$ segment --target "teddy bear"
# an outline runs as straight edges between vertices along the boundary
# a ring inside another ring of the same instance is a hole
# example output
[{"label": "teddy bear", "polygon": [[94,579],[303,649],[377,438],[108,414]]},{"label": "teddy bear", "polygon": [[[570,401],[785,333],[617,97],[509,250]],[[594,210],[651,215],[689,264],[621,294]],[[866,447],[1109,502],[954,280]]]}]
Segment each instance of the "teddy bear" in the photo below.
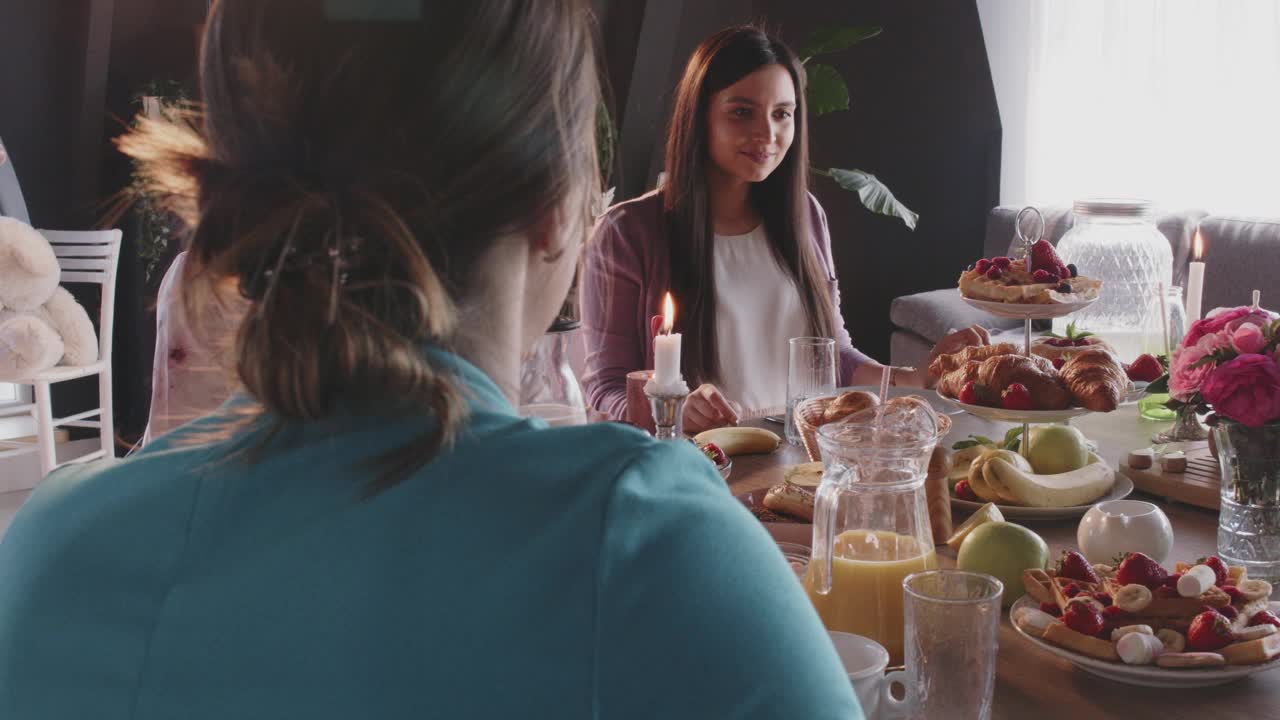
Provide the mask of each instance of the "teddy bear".
[{"label": "teddy bear", "polygon": [[42,234],[27,224],[12,218],[0,217],[0,380],[20,380],[57,365],[80,366],[92,364],[98,360],[98,344],[93,325],[86,311],[60,283],[61,270],[54,251]]}]

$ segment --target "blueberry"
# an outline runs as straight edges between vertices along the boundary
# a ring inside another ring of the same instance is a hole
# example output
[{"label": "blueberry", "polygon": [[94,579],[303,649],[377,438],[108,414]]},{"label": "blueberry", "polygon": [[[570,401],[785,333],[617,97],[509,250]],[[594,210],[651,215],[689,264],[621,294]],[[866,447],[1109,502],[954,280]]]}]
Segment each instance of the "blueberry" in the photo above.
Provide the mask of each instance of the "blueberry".
[{"label": "blueberry", "polygon": [[1067,293],[1074,292],[1070,284],[1064,282],[1057,287],[1057,291],[1063,293]]},{"label": "blueberry", "polygon": [[1067,269],[1069,272],[1069,277],[1076,277],[1078,274],[1078,270],[1074,264],[1068,264]]}]

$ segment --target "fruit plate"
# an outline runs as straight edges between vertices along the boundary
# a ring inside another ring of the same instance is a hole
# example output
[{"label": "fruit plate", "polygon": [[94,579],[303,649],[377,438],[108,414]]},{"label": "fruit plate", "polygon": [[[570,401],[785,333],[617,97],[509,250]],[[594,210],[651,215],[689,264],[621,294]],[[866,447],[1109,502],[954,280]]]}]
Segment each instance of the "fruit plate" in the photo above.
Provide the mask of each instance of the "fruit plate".
[{"label": "fruit plate", "polygon": [[1092,412],[1084,408],[1074,407],[1061,410],[1016,410],[978,405],[966,404],[945,396],[935,390],[936,396],[949,406],[990,421],[1021,423],[1057,423]]},{"label": "fruit plate", "polygon": [[[1126,684],[1148,687],[1167,688],[1187,688],[1204,687],[1225,684],[1252,674],[1280,668],[1280,658],[1259,664],[1231,666],[1209,669],[1173,669],[1150,666],[1129,665],[1099,660],[1062,648],[1026,633],[1011,620],[1014,630],[1027,641],[1050,653],[1068,660],[1082,670],[1096,676]],[[1010,618],[1021,607],[1039,608],[1039,603],[1029,596],[1025,595],[1014,603],[1010,610]],[[1280,604],[1273,602],[1272,606],[1273,612]]]},{"label": "fruit plate", "polygon": [[1071,303],[1032,304],[1028,303],[1008,303],[965,297],[961,296],[963,300],[971,306],[989,313],[998,317],[1016,319],[1050,319],[1065,316],[1081,310],[1096,302],[1097,298]]},{"label": "fruit plate", "polygon": [[[998,504],[997,507],[1006,519],[1059,519],[1083,516],[1093,505],[1103,502],[1122,499],[1130,495],[1134,490],[1134,484],[1127,476],[1117,473],[1115,477],[1115,482],[1110,492],[1090,504],[1064,507],[1034,507]],[[952,496],[951,500],[953,508],[970,514],[987,503],[962,500]]]}]

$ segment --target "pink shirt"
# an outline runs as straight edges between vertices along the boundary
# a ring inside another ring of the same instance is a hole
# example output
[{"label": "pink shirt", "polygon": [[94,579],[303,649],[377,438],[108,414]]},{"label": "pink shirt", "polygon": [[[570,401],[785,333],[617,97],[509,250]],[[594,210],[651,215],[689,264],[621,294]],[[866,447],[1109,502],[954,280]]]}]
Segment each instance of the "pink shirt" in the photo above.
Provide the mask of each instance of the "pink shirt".
[{"label": "pink shirt", "polygon": [[[626,373],[652,367],[653,339],[649,332],[649,318],[660,313],[662,296],[671,287],[666,236],[664,229],[661,190],[655,190],[638,198],[614,206],[601,217],[586,250],[581,302],[587,349],[584,383],[590,404],[616,421],[626,418]],[[840,385],[848,385],[855,368],[870,359],[853,347],[840,312],[839,290],[831,257],[831,243],[825,213],[811,194],[811,222],[813,247],[827,276],[834,311],[840,360]],[[696,341],[685,337],[685,343]]]}]

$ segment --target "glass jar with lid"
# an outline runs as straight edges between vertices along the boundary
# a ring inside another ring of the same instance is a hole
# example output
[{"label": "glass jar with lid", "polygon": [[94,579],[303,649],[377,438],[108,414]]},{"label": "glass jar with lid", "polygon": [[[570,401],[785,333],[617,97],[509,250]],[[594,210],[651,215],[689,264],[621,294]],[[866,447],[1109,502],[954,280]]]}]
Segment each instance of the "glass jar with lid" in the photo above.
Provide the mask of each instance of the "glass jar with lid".
[{"label": "glass jar with lid", "polygon": [[578,338],[580,323],[572,318],[561,316],[522,358],[519,413],[525,417],[540,417],[552,426],[578,425],[587,423],[585,399],[581,386],[570,364],[571,346]]},{"label": "glass jar with lid", "polygon": [[1142,352],[1144,332],[1152,319],[1148,315],[1161,285],[1166,289],[1172,286],[1172,251],[1169,242],[1154,224],[1154,210],[1150,201],[1121,199],[1077,200],[1073,205],[1074,225],[1059,241],[1057,250],[1064,263],[1075,265],[1079,274],[1103,281],[1100,298],[1088,308],[1054,322],[1054,331],[1063,332],[1068,321],[1074,321],[1079,328],[1095,333],[1111,344],[1127,363]]}]

